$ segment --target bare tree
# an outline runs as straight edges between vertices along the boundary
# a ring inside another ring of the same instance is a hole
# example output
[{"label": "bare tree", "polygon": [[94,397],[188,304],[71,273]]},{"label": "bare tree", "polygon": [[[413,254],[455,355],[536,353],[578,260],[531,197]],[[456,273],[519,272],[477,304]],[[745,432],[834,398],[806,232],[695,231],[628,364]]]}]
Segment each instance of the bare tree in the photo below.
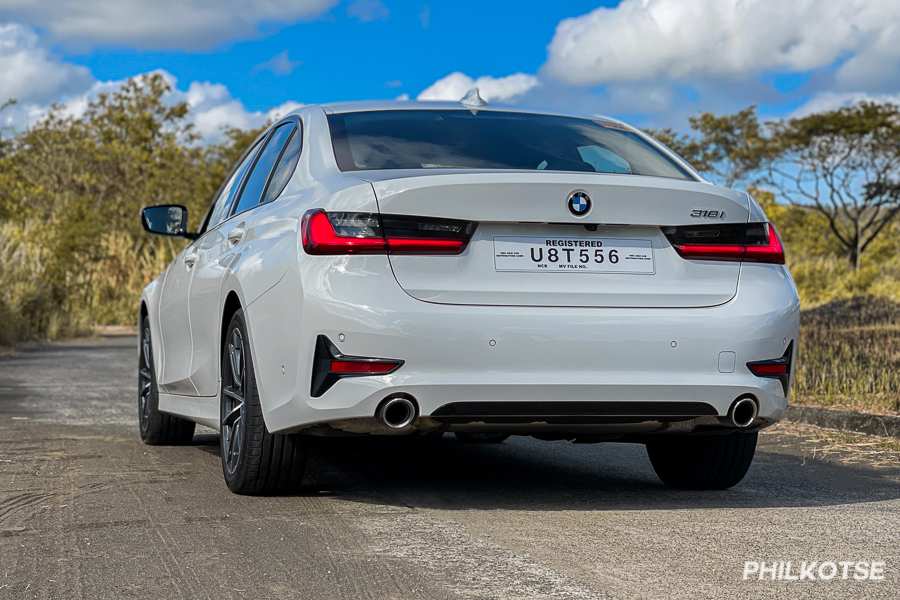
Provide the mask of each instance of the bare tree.
[{"label": "bare tree", "polygon": [[768,150],[768,144],[763,127],[758,120],[755,106],[750,106],[736,113],[721,116],[706,112],[689,118],[691,134],[682,134],[671,129],[647,130],[650,134],[668,146],[685,159],[700,172],[727,187],[733,187],[739,183],[752,184]]},{"label": "bare tree", "polygon": [[766,182],[773,186],[792,204],[815,210],[825,216],[831,231],[845,250],[847,258],[854,269],[859,269],[862,254],[900,212],[900,112],[897,105],[864,102],[851,107],[771,123],[771,157],[768,162]]}]

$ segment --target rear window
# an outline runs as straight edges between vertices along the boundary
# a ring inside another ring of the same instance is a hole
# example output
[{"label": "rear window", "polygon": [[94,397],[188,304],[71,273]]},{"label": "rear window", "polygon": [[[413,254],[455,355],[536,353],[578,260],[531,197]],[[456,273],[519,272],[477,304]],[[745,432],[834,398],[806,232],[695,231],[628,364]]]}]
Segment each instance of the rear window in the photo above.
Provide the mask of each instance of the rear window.
[{"label": "rear window", "polygon": [[391,110],[331,114],[328,118],[337,163],[341,171],[407,169],[480,169],[569,171],[645,175],[694,180],[677,163],[632,131],[588,119],[512,112],[455,110]]}]

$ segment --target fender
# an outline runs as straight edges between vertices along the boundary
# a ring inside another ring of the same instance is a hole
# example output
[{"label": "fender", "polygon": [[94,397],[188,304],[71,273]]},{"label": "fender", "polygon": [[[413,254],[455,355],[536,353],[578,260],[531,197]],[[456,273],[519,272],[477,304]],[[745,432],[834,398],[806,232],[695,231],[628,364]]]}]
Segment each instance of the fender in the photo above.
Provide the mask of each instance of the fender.
[{"label": "fender", "polygon": [[[151,340],[160,340],[152,344],[153,357],[154,375],[159,379],[163,362],[165,359],[163,352],[162,338],[159,326],[159,322],[160,316],[158,311],[159,299],[159,295],[168,269],[145,286],[142,292],[139,305],[146,308],[150,324],[151,334]],[[140,335],[140,310],[139,310],[137,323],[139,335]],[[140,343],[138,340],[137,350],[140,352]]]}]

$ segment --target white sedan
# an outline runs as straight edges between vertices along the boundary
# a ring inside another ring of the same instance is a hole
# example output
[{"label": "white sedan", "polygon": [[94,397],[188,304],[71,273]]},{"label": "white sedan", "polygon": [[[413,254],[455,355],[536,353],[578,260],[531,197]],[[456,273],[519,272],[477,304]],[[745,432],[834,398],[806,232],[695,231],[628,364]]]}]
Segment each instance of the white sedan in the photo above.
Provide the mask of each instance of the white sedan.
[{"label": "white sedan", "polygon": [[143,210],[142,225],[151,233],[185,237],[191,242],[143,293],[140,306],[139,412],[141,438],[151,444],[189,442],[196,422],[220,430],[222,468],[229,489],[239,493],[270,493],[298,485],[310,435],[437,435],[450,431],[466,442],[499,442],[511,434],[550,440],[645,443],[654,469],[667,485],[692,488],[726,488],[742,480],[752,460],[759,430],[777,421],[785,411],[798,339],[799,302],[777,233],[750,195],[706,183],[685,161],[643,133],[616,120],[496,108],[467,100],[462,103],[390,103],[307,106],[278,121],[255,141],[220,188],[198,232],[187,232],[187,209],[171,204]]}]

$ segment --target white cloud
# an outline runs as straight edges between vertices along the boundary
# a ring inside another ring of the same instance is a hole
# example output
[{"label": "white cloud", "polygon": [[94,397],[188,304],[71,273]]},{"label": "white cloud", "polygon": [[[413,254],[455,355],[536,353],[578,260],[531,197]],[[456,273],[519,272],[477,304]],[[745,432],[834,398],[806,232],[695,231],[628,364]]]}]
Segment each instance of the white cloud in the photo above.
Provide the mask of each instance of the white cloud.
[{"label": "white cloud", "polygon": [[835,75],[837,86],[845,90],[866,89],[882,91],[895,91],[900,89],[900,2],[895,2],[896,14],[893,18],[893,25],[882,29],[868,41],[866,45],[842,64]]},{"label": "white cloud", "polygon": [[488,101],[509,101],[521,96],[532,90],[539,85],[539,80],[534,75],[519,73],[497,78],[485,76],[474,79],[461,72],[454,72],[438,80],[418,95],[418,100],[442,100],[455,101],[461,99],[472,87],[478,87],[481,97]]},{"label": "white cloud", "polygon": [[281,118],[294,111],[305,106],[305,104],[293,101],[286,101],[280,105],[276,106],[265,113],[267,120],[274,121]]},{"label": "white cloud", "polygon": [[[259,127],[268,122],[276,120],[304,105],[293,101],[288,101],[267,111],[250,111],[238,100],[232,97],[227,87],[220,83],[192,81],[185,93],[176,87],[177,82],[172,75],[164,71],[157,71],[167,78],[172,89],[166,101],[174,103],[182,101],[187,103],[189,108],[188,118],[194,125],[195,130],[201,137],[202,143],[215,143],[224,140],[224,131],[229,128],[248,129]],[[125,81],[119,81],[113,85],[121,85]]]},{"label": "white cloud", "polygon": [[369,22],[387,19],[390,13],[388,8],[379,0],[355,0],[347,7],[347,12],[349,16],[363,22]]},{"label": "white cloud", "polygon": [[337,0],[219,0],[212,2],[205,0],[58,0],[49,5],[31,0],[0,0],[0,19],[24,22],[47,31],[54,38],[72,46],[89,47],[101,45],[164,49],[197,49],[208,48],[227,41],[255,36],[261,23],[290,23],[317,16],[332,7]]},{"label": "white cloud", "polygon": [[270,59],[254,67],[254,71],[267,71],[275,75],[284,76],[293,72],[296,68],[302,64],[302,61],[296,61],[291,59],[287,50],[277,54]]},{"label": "white cloud", "polygon": [[91,85],[93,79],[86,68],[62,62],[50,54],[48,50],[40,45],[37,36],[29,29],[16,24],[0,24],[0,104],[13,98],[22,103],[41,102],[54,99],[63,94],[82,91]]},{"label": "white cloud", "polygon": [[231,127],[247,129],[259,126],[266,120],[262,113],[247,111],[241,102],[233,98],[228,90],[224,85],[217,83],[195,81],[190,84],[186,93],[173,89],[170,101],[186,101],[189,107],[189,117],[193,122],[195,128],[205,142],[221,142],[225,128]]},{"label": "white cloud", "polygon": [[[61,61],[50,53],[31,29],[19,25],[0,25],[0,106],[11,97],[18,101],[0,112],[0,127],[3,134],[23,130],[45,117],[53,105],[57,105],[63,115],[78,118],[84,114],[90,102],[103,93],[112,93],[122,87],[127,80],[97,81],[86,68]],[[203,143],[221,142],[225,127],[253,128],[277,119],[303,105],[293,101],[288,101],[267,111],[249,111],[240,100],[233,98],[227,87],[219,82],[192,81],[185,90],[179,88],[176,78],[166,70],[156,70],[168,83],[171,89],[164,101],[169,103],[186,102],[189,107],[188,119],[192,122]]]},{"label": "white cloud", "polygon": [[746,77],[766,71],[801,72],[825,67],[848,55],[847,72],[838,72],[838,80],[859,85],[861,79],[871,81],[884,76],[883,67],[894,65],[894,78],[900,58],[900,3],[895,0],[794,0],[775,2],[736,0],[625,0],[616,8],[599,8],[587,14],[560,22],[549,48],[545,72],[556,79],[573,85],[592,85],[609,82],[666,80],[675,81],[698,77]]},{"label": "white cloud", "polygon": [[823,92],[811,98],[792,113],[793,117],[805,116],[812,113],[828,111],[850,106],[862,101],[900,104],[900,93],[888,94],[871,94],[863,92]]},{"label": "white cloud", "polygon": [[[168,103],[186,102],[189,108],[188,119],[204,144],[221,142],[224,138],[224,131],[228,128],[250,129],[278,119],[304,105],[293,101],[288,101],[267,111],[250,111],[238,100],[232,97],[227,87],[219,83],[192,81],[185,92],[178,88],[176,78],[165,70],[158,70],[149,73],[158,73],[166,79],[172,89],[164,99]],[[55,99],[63,115],[77,118],[83,115],[89,103],[103,93],[113,93],[124,85],[127,79],[108,81],[96,81],[84,92]],[[0,115],[4,127],[20,131],[37,122],[47,114],[51,104],[21,103],[4,110]]]}]

